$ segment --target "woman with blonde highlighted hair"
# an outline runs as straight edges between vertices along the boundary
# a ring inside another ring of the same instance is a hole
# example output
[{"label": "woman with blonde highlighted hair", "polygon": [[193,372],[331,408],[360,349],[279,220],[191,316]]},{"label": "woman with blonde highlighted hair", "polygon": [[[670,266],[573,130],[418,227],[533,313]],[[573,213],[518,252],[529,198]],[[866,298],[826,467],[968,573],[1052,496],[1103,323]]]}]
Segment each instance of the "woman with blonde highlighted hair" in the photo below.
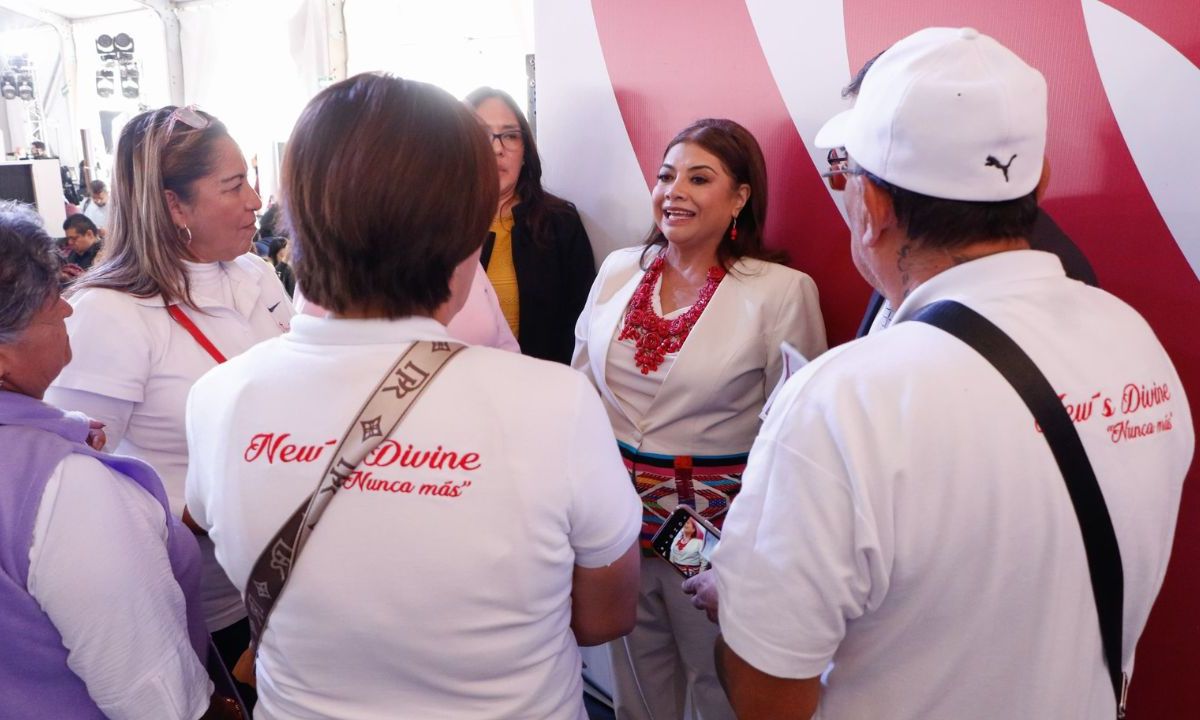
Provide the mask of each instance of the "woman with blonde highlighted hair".
[{"label": "woman with blonde highlighted hair", "polygon": [[[106,424],[107,449],[151,463],[162,477],[173,513],[185,520],[184,487],[189,465],[184,420],[187,395],[196,379],[223,361],[287,330],[293,312],[290,301],[270,266],[248,253],[255,230],[255,213],[263,204],[247,180],[245,158],[221,121],[195,108],[170,106],[140,114],[125,126],[118,142],[112,187],[110,221],[105,257],[70,288],[70,301],[75,313],[66,321],[75,355],[46,396],[63,409],[82,411]],[[240,596],[214,560],[212,542],[200,537],[205,567],[200,591],[207,624],[224,659],[231,665],[247,646],[248,632]]]}]

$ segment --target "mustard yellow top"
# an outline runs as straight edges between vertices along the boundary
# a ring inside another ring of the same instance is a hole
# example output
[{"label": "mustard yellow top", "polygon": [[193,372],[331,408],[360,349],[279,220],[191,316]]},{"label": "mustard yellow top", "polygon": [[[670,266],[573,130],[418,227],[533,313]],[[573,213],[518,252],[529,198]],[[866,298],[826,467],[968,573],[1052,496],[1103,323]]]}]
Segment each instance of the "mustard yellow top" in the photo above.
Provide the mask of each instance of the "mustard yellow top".
[{"label": "mustard yellow top", "polygon": [[512,237],[513,219],[511,215],[501,216],[494,219],[490,229],[495,235],[494,243],[486,273],[495,290],[500,308],[514,336],[519,338],[519,312],[520,308],[517,277],[512,250]]}]

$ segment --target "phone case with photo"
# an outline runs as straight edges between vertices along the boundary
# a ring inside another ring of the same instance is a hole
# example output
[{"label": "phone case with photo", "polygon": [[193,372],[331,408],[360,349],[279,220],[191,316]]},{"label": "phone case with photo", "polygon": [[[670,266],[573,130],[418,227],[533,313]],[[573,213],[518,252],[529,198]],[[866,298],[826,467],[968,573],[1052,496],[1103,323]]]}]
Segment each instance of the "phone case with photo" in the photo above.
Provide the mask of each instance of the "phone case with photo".
[{"label": "phone case with photo", "polygon": [[[673,512],[652,539],[652,547],[656,555],[668,563],[685,577],[691,577],[709,568],[711,553],[719,540],[720,533],[713,525],[688,506],[681,505]],[[685,527],[691,523],[692,531],[690,537],[685,531]]]}]

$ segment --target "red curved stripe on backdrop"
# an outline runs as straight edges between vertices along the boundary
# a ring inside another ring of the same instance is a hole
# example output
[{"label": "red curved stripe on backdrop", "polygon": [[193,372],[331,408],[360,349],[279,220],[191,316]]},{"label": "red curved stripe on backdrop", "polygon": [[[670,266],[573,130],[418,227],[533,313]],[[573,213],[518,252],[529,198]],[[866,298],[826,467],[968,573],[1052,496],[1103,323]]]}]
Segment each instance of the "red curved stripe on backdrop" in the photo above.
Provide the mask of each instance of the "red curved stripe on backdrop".
[{"label": "red curved stripe on backdrop", "polygon": [[851,339],[864,310],[870,290],[853,269],[848,250],[848,232],[801,140],[768,66],[745,4],[740,0],[699,3],[688,0],[593,0],[592,7],[605,61],[624,122],[648,186],[654,184],[664,148],[676,132],[700,117],[728,117],[744,125],[758,138],[766,157],[770,186],[770,200],[766,236],[771,245],[788,251],[792,265],[810,274],[816,281],[831,343]]},{"label": "red curved stripe on backdrop", "polygon": [[[1136,307],[1149,321],[1171,355],[1190,394],[1193,417],[1200,417],[1200,343],[1195,342],[1190,309],[1200,308],[1200,286],[1147,191],[1112,113],[1092,54],[1080,0],[961,0],[950,10],[944,0],[865,0],[844,4],[849,55],[852,69],[900,38],[925,26],[973,26],[999,39],[1044,73],[1050,86],[1049,154],[1054,172],[1044,207],[1089,256],[1104,287]],[[1172,560],[1165,583],[1138,649],[1137,673],[1131,691],[1130,718],[1200,717],[1200,698],[1192,690],[1194,668],[1200,667],[1200,635],[1197,631],[1194,600],[1200,589],[1200,567],[1196,555],[1200,540],[1200,474],[1195,464],[1185,486]],[[1194,57],[1200,35],[1194,15],[1185,23],[1179,19],[1195,6],[1171,0],[1112,2],[1114,6],[1138,5],[1135,17],[1161,32],[1163,23],[1190,28],[1186,37],[1172,39],[1174,46]]]},{"label": "red curved stripe on backdrop", "polygon": [[1182,0],[1147,2],[1147,0],[1100,0],[1105,4],[1121,12],[1140,23],[1166,41],[1187,58],[1200,69],[1200,12],[1195,0]]}]

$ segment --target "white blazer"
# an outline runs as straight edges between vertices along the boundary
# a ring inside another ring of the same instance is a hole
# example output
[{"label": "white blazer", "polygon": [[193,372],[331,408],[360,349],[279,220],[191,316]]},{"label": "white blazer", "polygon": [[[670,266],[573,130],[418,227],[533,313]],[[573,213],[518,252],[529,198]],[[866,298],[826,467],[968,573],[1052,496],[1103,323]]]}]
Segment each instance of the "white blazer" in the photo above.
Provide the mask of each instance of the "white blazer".
[{"label": "white blazer", "polygon": [[718,287],[677,356],[646,416],[629,418],[605,380],[608,351],[623,322],[627,306],[644,273],[640,265],[642,246],[613,251],[602,264],[576,328],[576,342],[572,365],[590,378],[601,394],[617,439],[647,453],[702,456],[747,453],[760,427],[759,413],[783,371],[779,343],[789,341],[810,361],[828,347],[815,284],[808,275],[780,264],[751,259],[739,260]]}]

